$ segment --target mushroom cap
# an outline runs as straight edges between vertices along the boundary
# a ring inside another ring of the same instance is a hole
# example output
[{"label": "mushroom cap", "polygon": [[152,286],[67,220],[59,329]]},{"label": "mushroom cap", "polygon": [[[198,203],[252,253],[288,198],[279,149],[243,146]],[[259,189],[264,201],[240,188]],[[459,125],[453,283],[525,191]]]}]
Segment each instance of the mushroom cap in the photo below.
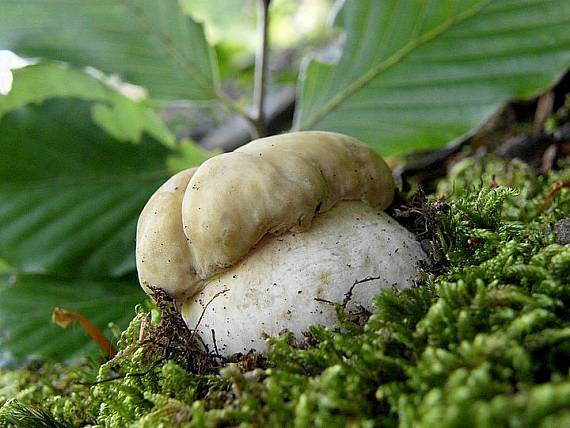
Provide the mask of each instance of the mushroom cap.
[{"label": "mushroom cap", "polygon": [[203,163],[200,167],[180,172],[163,185],[150,199],[140,216],[137,229],[137,267],[141,284],[147,291],[149,285],[163,289],[176,299],[183,299],[200,291],[208,279],[243,259],[265,235],[279,235],[289,231],[298,232],[307,230],[317,214],[325,213],[341,200],[358,200],[383,210],[392,202],[394,185],[390,170],[384,161],[372,149],[353,138],[340,134],[314,131],[285,134],[256,140],[231,153],[216,156]]},{"label": "mushroom cap", "polygon": [[148,285],[164,289],[171,295],[180,297],[191,294],[195,285],[195,273],[191,260],[190,249],[182,228],[182,214],[181,209],[183,197],[190,180],[198,168],[193,168],[181,172],[173,176],[160,187],[149,200],[140,215],[137,226],[136,243],[136,261],[140,284],[148,294],[153,294]]},{"label": "mushroom cap", "polygon": [[[346,308],[352,310],[361,306],[372,312],[374,297],[383,289],[410,287],[418,275],[420,262],[427,257],[413,235],[382,211],[358,201],[341,201],[330,210],[316,217],[310,229],[301,233],[288,232],[277,237],[265,237],[247,257],[229,269],[207,280],[202,291],[184,302],[181,312],[190,329],[196,329],[210,350],[217,349],[223,356],[254,349],[263,352],[266,348],[262,333],[274,336],[287,329],[300,339],[309,326],[317,324],[333,326],[337,319],[335,306],[324,301],[341,304],[350,295]],[[377,278],[357,284],[353,287],[354,282]],[[216,347],[212,335],[211,330],[215,331]]]}]

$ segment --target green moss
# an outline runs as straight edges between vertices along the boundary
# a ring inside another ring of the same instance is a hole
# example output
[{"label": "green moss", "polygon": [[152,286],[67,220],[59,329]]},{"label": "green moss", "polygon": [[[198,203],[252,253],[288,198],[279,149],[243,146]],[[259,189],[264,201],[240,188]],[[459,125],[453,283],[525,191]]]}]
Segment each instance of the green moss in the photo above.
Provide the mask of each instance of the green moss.
[{"label": "green moss", "polygon": [[120,338],[121,356],[99,367],[93,363],[73,368],[49,364],[16,371],[0,371],[0,420],[6,425],[48,418],[53,427],[65,422],[75,426],[90,424],[103,427],[218,426],[371,426],[431,427],[564,426],[570,424],[570,245],[557,245],[552,225],[558,220],[570,217],[570,189],[551,190],[557,181],[570,179],[570,167],[545,177],[535,176],[525,164],[489,159],[483,162],[467,160],[458,165],[437,188],[447,201],[439,216],[438,240],[443,251],[446,267],[441,275],[426,274],[417,288],[394,292],[383,291],[375,300],[377,311],[363,324],[354,323],[340,308],[338,328],[312,327],[305,344],[294,344],[287,336],[269,339],[272,348],[263,367],[244,371],[244,364],[226,364],[219,370],[212,368],[192,373],[184,359],[165,354],[162,347],[137,345],[141,323],[152,318],[141,310]]}]

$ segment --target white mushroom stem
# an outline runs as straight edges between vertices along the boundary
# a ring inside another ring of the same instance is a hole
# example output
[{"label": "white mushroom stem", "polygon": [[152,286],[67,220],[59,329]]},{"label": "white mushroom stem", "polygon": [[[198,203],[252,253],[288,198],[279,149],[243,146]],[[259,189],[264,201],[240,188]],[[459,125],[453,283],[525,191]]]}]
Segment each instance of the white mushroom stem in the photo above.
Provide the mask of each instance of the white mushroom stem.
[{"label": "white mushroom stem", "polygon": [[359,305],[373,311],[373,298],[383,289],[410,287],[418,276],[419,264],[426,256],[412,234],[383,212],[360,201],[342,201],[330,210],[315,217],[310,229],[300,233],[288,232],[279,236],[266,236],[250,253],[247,257],[229,269],[205,281],[201,292],[185,301],[182,307],[183,316],[190,329],[196,329],[210,349],[214,349],[212,329],[215,333],[217,348],[222,356],[254,349],[263,352],[266,348],[262,333],[275,336],[287,328],[298,337],[313,324],[333,326],[336,320],[335,306],[324,301],[342,304],[354,283],[367,278],[381,278],[360,283],[354,286],[347,306],[349,310]]}]

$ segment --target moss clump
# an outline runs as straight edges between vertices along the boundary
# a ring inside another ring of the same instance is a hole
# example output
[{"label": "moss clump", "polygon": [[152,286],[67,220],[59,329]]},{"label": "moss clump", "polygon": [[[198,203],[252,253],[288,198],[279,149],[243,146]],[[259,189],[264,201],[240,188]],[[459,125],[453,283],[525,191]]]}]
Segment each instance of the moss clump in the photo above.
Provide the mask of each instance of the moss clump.
[{"label": "moss clump", "polygon": [[89,364],[73,369],[47,364],[36,370],[0,372],[0,419],[5,425],[37,422],[37,426],[91,425],[104,427],[145,426],[342,426],[461,427],[476,426],[567,426],[570,422],[570,246],[556,243],[554,223],[570,216],[570,189],[559,185],[570,181],[570,167],[543,177],[534,175],[523,163],[469,160],[457,166],[439,186],[447,201],[440,213],[436,237],[443,254],[444,274],[426,274],[417,288],[395,292],[382,292],[374,301],[378,311],[361,324],[340,309],[337,329],[312,327],[304,343],[292,343],[290,336],[269,339],[273,348],[262,365],[254,354],[238,363],[221,362],[196,365],[196,361],[167,350],[172,343],[139,345],[140,324],[147,322],[152,331],[158,325],[142,310],[121,337],[121,355],[100,367]]}]

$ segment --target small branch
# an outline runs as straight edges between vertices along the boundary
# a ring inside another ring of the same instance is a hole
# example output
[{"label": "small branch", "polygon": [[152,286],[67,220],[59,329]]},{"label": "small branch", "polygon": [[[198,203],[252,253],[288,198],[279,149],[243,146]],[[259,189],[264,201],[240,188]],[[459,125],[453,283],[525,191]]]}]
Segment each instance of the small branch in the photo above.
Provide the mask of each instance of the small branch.
[{"label": "small branch", "polygon": [[564,188],[570,188],[570,180],[559,180],[552,184],[550,189],[541,204],[542,209],[545,210],[549,207],[555,195],[560,192]]},{"label": "small branch", "polygon": [[[225,152],[234,150],[244,144],[248,143],[252,138],[252,126],[250,121],[243,120],[243,116],[234,115],[216,128],[210,130],[205,136],[201,137],[200,145],[207,150],[220,150]],[[266,94],[264,107],[265,117],[265,124],[267,135],[272,135],[284,131],[288,128],[293,116],[294,104],[296,93],[295,87],[287,86],[270,93]],[[189,134],[190,138],[196,136]]]},{"label": "small branch", "polygon": [[320,298],[314,298],[314,302],[315,301],[327,304],[334,306],[335,306],[338,304],[336,303],[326,299]]},{"label": "small branch", "polygon": [[269,11],[269,7],[271,0],[259,0],[259,5],[258,30],[259,36],[256,54],[252,115],[252,126],[257,138],[265,136],[266,132],[265,115],[265,94],[267,82],[267,75],[269,48],[268,41]]},{"label": "small branch", "polygon": [[255,61],[254,85],[252,107],[249,112],[245,110],[239,105],[225,94],[218,88],[214,89],[214,94],[221,103],[229,110],[245,120],[249,126],[251,135],[255,138],[259,138],[267,135],[267,130],[265,106],[267,79],[269,44],[268,36],[269,14],[269,7],[271,0],[259,0],[259,13],[258,26],[259,36]]},{"label": "small branch", "polygon": [[345,293],[342,305],[341,305],[344,310],[352,298],[353,291],[356,286],[357,285],[371,281],[380,279],[382,277],[378,276],[374,276],[376,277],[368,277],[364,279],[360,280],[356,280],[352,285],[347,293]]},{"label": "small branch", "polygon": [[213,342],[214,352],[216,357],[220,357],[219,351],[217,345],[215,333],[215,330],[213,329],[211,329],[212,340]]},{"label": "small branch", "polygon": [[90,386],[89,387],[105,383],[117,380],[124,379],[128,377],[143,377],[147,375],[155,368],[160,364],[165,361],[166,361],[166,357],[162,357],[154,362],[148,369],[142,372],[132,372],[103,379],[91,382],[74,382],[74,384],[86,386]]},{"label": "small branch", "polygon": [[342,304],[339,304],[326,299],[320,298],[315,298],[312,300],[319,302],[335,306],[339,305],[344,311],[352,298],[354,289],[357,285],[371,281],[380,279],[380,276],[376,276],[374,277],[367,277],[363,279],[354,281],[347,293],[345,293]]},{"label": "small branch", "polygon": [[225,289],[218,292],[204,305],[200,316],[191,334],[191,339],[193,339],[196,335],[198,331],[198,328],[205,314],[208,307],[215,299],[221,295],[223,295],[229,291],[229,289]]}]

